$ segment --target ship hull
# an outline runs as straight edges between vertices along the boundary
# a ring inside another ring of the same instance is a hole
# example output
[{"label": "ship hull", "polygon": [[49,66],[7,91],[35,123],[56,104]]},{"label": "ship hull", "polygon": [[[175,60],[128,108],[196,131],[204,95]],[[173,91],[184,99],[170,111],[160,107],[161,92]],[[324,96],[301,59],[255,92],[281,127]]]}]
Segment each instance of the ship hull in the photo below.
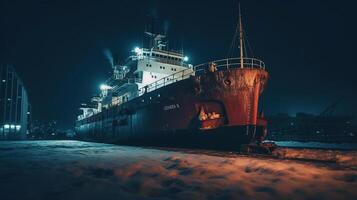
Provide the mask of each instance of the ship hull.
[{"label": "ship hull", "polygon": [[233,69],[225,71],[208,72],[188,78],[144,94],[119,106],[112,107],[88,118],[76,122],[76,131],[78,139],[90,141],[135,145],[193,147],[215,149],[238,149],[240,145],[263,141],[266,135],[266,121],[258,117],[258,101],[268,78],[267,71],[260,69]]},{"label": "ship hull", "polygon": [[211,149],[220,150],[239,150],[240,145],[252,143],[252,142],[256,141],[254,138],[264,137],[266,127],[262,126],[249,127],[245,126],[228,126],[207,130],[196,130],[188,129],[184,130],[166,131],[145,133],[146,137],[108,137],[94,136],[90,137],[86,136],[77,139],[79,139],[84,141],[97,142],[119,144],[124,145],[147,146],[168,147],[191,148]]}]

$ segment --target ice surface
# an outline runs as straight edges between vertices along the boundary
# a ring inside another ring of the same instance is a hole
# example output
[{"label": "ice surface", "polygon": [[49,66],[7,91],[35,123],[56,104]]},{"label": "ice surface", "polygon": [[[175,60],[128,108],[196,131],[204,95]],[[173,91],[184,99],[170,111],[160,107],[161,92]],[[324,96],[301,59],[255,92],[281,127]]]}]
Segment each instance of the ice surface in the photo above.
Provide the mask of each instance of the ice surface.
[{"label": "ice surface", "polygon": [[[218,153],[207,151],[185,150],[164,150],[72,141],[26,141],[22,142],[0,142],[0,200],[15,199],[148,199],[312,199],[357,199],[357,179],[356,152],[350,151],[330,151],[299,149],[279,149],[281,157],[297,158],[315,155],[315,161],[318,157],[324,162],[314,162],[299,160],[283,160],[260,156],[256,157],[229,153]],[[320,158],[321,152],[325,154],[325,159]]]},{"label": "ice surface", "polygon": [[357,144],[355,143],[329,143],[311,142],[307,142],[289,141],[275,141],[275,143],[279,146],[287,147],[302,148],[314,148],[331,149],[350,150],[357,150]]}]

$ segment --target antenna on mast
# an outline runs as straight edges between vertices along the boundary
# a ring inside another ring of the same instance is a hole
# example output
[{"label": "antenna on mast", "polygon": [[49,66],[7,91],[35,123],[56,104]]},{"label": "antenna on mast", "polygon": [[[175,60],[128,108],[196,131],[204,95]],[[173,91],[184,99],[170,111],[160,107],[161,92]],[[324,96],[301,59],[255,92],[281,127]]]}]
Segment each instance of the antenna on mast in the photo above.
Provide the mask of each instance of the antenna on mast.
[{"label": "antenna on mast", "polygon": [[241,68],[245,67],[242,65],[244,64],[243,59],[244,55],[243,52],[244,54],[243,49],[243,28],[242,19],[241,10],[240,1],[239,4],[239,21],[240,37],[240,68]]},{"label": "antenna on mast", "polygon": [[230,48],[228,52],[227,57],[229,56],[233,57],[237,51],[238,51],[240,62],[240,68],[244,68],[244,57],[247,56],[247,52],[245,42],[248,42],[248,46],[250,51],[251,49],[248,41],[245,41],[246,39],[244,32],[242,16],[240,1],[238,1],[238,17],[237,22],[235,27],[235,31],[231,44]]}]

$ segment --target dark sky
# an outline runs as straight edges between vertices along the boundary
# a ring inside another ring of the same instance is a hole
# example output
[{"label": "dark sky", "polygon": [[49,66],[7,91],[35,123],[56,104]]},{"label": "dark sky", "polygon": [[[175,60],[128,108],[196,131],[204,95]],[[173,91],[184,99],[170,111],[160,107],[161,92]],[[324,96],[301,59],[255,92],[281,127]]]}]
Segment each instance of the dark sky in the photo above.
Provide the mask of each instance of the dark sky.
[{"label": "dark sky", "polygon": [[[172,46],[183,47],[191,62],[195,64],[226,57],[234,31],[237,15],[237,1],[233,0],[212,1],[200,0],[182,0],[178,1],[162,0],[141,0],[83,1],[48,0],[36,1],[0,0],[0,64],[13,64],[26,84],[33,107],[33,118],[40,120],[57,119],[62,126],[69,127],[73,126],[78,105],[97,92],[100,84],[109,76],[111,69],[102,52],[103,48],[108,48],[123,60],[132,48],[141,44],[147,15],[154,12],[163,23],[169,25],[169,37]],[[357,62],[356,56],[357,40],[355,5],[352,1],[306,0],[295,1],[277,0],[266,1],[256,0],[242,0],[244,22],[248,40],[252,47],[255,57],[264,60],[271,76],[270,81],[262,99],[263,109],[268,113],[286,112],[290,113],[301,112],[319,113],[327,106],[337,100],[341,100],[340,111],[349,114],[357,114],[356,74]]]}]

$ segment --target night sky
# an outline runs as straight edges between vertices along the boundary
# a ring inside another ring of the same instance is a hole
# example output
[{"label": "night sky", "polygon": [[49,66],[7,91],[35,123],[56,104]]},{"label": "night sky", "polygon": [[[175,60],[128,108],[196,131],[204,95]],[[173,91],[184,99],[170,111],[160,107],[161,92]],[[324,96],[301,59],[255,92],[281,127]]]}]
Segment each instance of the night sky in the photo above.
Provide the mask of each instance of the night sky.
[{"label": "night sky", "polygon": [[[131,49],[142,44],[144,27],[149,14],[157,16],[162,21],[160,29],[167,28],[171,47],[178,49],[183,48],[191,63],[196,64],[226,57],[233,37],[238,11],[238,3],[234,0],[212,1],[194,0],[166,1],[162,0],[100,1],[30,0],[32,1],[0,0],[0,64],[13,64],[26,85],[33,108],[33,120],[58,120],[62,127],[72,128],[78,111],[78,106],[99,91],[99,86],[110,75],[111,67],[101,51],[108,47],[121,61],[128,56]],[[352,1],[302,0],[298,1],[274,0],[269,1],[245,0],[242,4],[245,29],[255,57],[261,59],[265,62],[271,78],[262,100],[262,109],[269,114],[284,112],[292,114],[298,112],[318,113],[331,103],[341,100],[338,112],[357,115],[357,95],[355,90],[357,83],[357,61],[356,57],[357,39],[355,5]]]}]

